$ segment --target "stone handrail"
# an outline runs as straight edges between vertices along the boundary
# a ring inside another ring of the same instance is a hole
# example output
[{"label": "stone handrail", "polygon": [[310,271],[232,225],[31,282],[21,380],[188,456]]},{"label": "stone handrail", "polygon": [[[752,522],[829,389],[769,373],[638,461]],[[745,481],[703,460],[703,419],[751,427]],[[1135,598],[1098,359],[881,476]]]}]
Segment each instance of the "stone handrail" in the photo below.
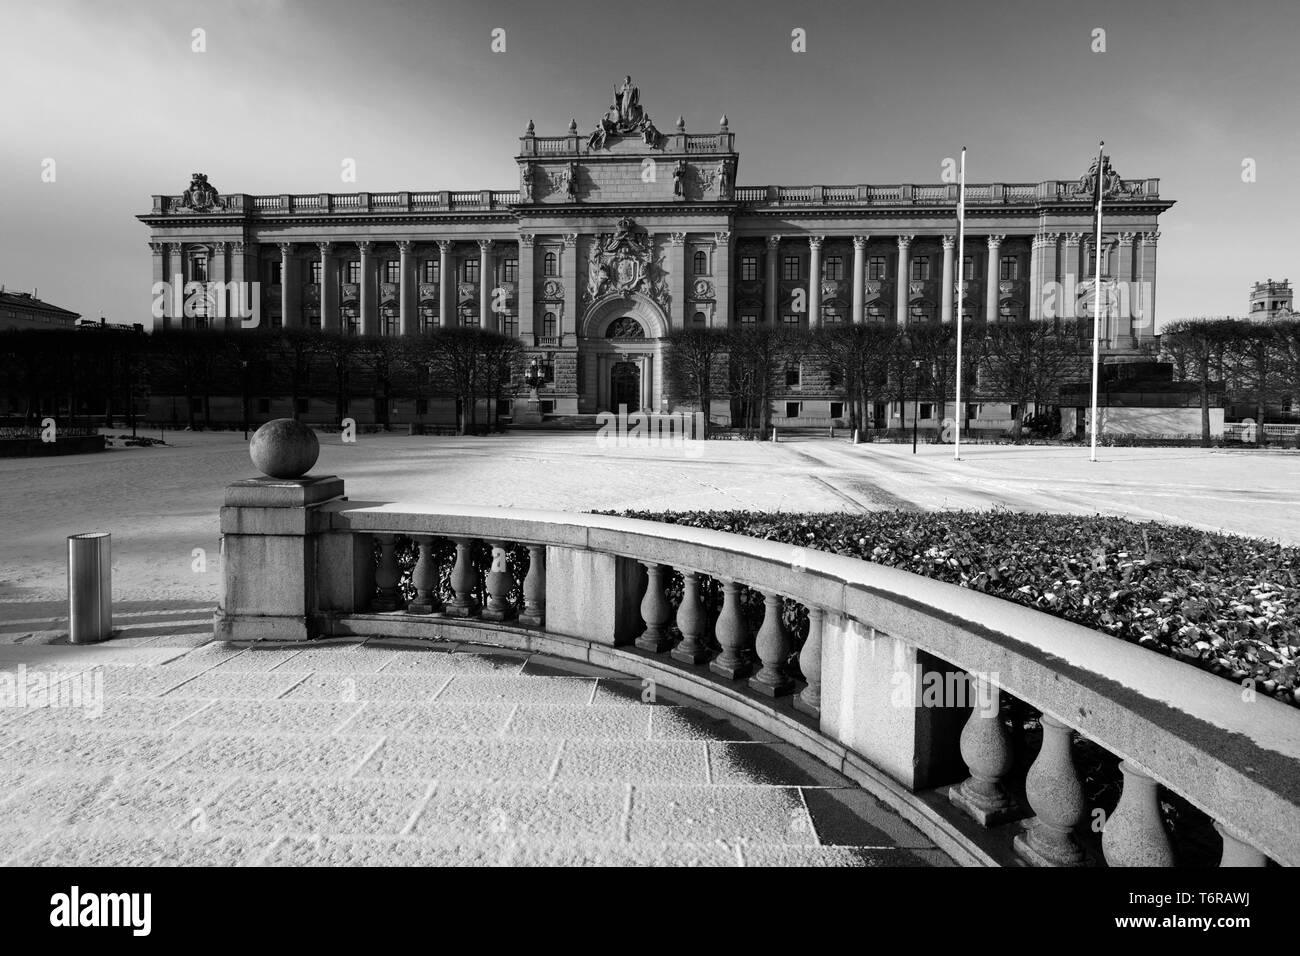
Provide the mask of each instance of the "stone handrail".
[{"label": "stone handrail", "polygon": [[[1079,865],[1086,859],[1074,830],[1090,820],[1072,755],[1074,732],[1122,760],[1124,791],[1101,836],[1105,860],[1112,865],[1172,865],[1175,857],[1160,816],[1157,785],[1164,786],[1213,819],[1223,839],[1223,865],[1300,864],[1300,713],[1261,694],[1253,699],[1223,679],[1097,632],[998,598],[869,562],[716,531],[614,517],[514,509],[412,506],[346,501],[337,478],[251,481],[231,485],[222,514],[225,592],[216,623],[217,636],[233,640],[302,639],[351,634],[439,637],[547,649],[672,682],[773,730],[860,780],[872,780],[890,800],[966,862],[992,863],[998,858],[936,810],[936,804],[975,819],[995,843],[1002,823],[1036,814],[1033,826],[1015,838],[1015,853],[1032,864]],[[1024,780],[1014,779],[1011,740],[995,702],[1017,700],[1042,712],[1043,746]],[[926,706],[919,692],[924,673],[966,679],[984,695],[985,706]],[[779,612],[785,598],[809,611],[809,634],[797,659],[807,684],[797,685],[785,668],[792,646]],[[411,606],[400,599],[395,547],[399,535],[418,544]],[[713,629],[720,652],[712,649],[698,591],[701,575],[720,581],[725,601]],[[457,544],[450,591],[440,595],[433,561],[437,538]],[[766,610],[758,634],[750,634],[740,612],[741,587],[762,593]],[[515,578],[503,573],[510,544],[530,554],[519,607],[511,601]],[[472,560],[474,542],[490,542],[499,565],[482,579]],[[675,610],[664,591],[674,568],[683,575],[684,597]],[[949,784],[946,801],[925,800]]]}]

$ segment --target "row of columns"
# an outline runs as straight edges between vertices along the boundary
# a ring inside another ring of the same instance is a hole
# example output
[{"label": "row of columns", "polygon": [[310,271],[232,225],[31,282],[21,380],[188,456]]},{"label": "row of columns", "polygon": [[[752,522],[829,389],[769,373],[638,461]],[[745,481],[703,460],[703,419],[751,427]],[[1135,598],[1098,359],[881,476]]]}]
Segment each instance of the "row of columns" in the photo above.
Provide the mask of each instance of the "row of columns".
[{"label": "row of columns", "polygon": [[[1079,282],[1087,273],[1079,254],[1083,233],[1049,234],[1033,236],[1028,281],[1029,319],[1043,319],[1043,290],[1049,282],[1063,280],[1065,274],[1074,274]],[[1142,282],[1141,290],[1150,301],[1141,303],[1148,322],[1154,306],[1156,243],[1159,233],[1124,233],[1112,237],[1119,245],[1119,264],[1116,277],[1121,282]],[[996,321],[999,315],[1001,247],[1007,236],[1003,233],[971,238],[972,243],[982,238],[987,248],[984,313],[987,321]],[[958,280],[964,295],[967,280],[964,274],[957,280],[954,258],[955,237],[941,236],[942,251],[940,321],[952,322]],[[898,235],[895,290],[895,318],[899,324],[907,324],[910,299],[911,247],[916,235]],[[765,320],[770,325],[777,325],[781,299],[779,275],[781,243],[784,237],[777,235],[767,237]],[[807,304],[810,328],[820,324],[822,251],[825,236],[808,236],[809,249],[809,281]],[[865,253],[869,235],[853,235],[852,300],[851,319],[855,324],[865,321]],[[1141,253],[1136,260],[1140,272],[1134,274],[1133,242],[1141,241]],[[1063,263],[1058,267],[1058,243],[1064,241]]]}]

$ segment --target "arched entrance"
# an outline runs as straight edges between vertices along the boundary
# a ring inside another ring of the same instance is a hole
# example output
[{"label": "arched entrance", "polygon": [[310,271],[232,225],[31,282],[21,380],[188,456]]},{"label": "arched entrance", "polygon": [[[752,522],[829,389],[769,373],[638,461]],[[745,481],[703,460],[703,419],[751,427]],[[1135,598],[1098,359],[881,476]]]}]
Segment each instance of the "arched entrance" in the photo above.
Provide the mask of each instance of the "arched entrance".
[{"label": "arched entrance", "polygon": [[628,413],[640,411],[641,405],[641,392],[640,369],[638,363],[630,361],[617,361],[611,366],[609,388],[611,410],[618,412],[625,406]]},{"label": "arched entrance", "polygon": [[585,413],[618,412],[620,405],[626,405],[628,411],[657,412],[663,399],[662,338],[667,332],[667,321],[658,304],[638,293],[608,297],[593,304],[579,325],[579,410]]}]

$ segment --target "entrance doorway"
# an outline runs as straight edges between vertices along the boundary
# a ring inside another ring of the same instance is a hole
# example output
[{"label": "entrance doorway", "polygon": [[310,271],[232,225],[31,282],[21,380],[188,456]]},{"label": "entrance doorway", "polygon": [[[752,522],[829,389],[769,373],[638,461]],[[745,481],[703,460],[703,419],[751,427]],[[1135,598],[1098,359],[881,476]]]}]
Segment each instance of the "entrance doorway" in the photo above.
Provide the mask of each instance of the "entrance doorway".
[{"label": "entrance doorway", "polygon": [[614,411],[619,411],[621,406],[626,405],[628,413],[640,411],[640,370],[636,363],[628,361],[620,361],[612,365],[610,375],[610,386],[611,406]]}]

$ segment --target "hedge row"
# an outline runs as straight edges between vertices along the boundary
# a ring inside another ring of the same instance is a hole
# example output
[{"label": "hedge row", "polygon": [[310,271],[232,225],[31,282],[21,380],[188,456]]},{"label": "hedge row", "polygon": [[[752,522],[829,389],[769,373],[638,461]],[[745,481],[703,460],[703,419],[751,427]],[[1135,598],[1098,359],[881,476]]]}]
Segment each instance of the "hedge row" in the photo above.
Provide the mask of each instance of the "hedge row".
[{"label": "hedge row", "polygon": [[1102,516],[1085,517],[996,511],[884,512],[861,514],[765,514],[749,512],[621,512],[624,516],[726,531],[877,562],[1012,600],[1201,667],[1296,706],[1300,701],[1300,550],[1265,541],[1198,531],[1188,528]]}]

